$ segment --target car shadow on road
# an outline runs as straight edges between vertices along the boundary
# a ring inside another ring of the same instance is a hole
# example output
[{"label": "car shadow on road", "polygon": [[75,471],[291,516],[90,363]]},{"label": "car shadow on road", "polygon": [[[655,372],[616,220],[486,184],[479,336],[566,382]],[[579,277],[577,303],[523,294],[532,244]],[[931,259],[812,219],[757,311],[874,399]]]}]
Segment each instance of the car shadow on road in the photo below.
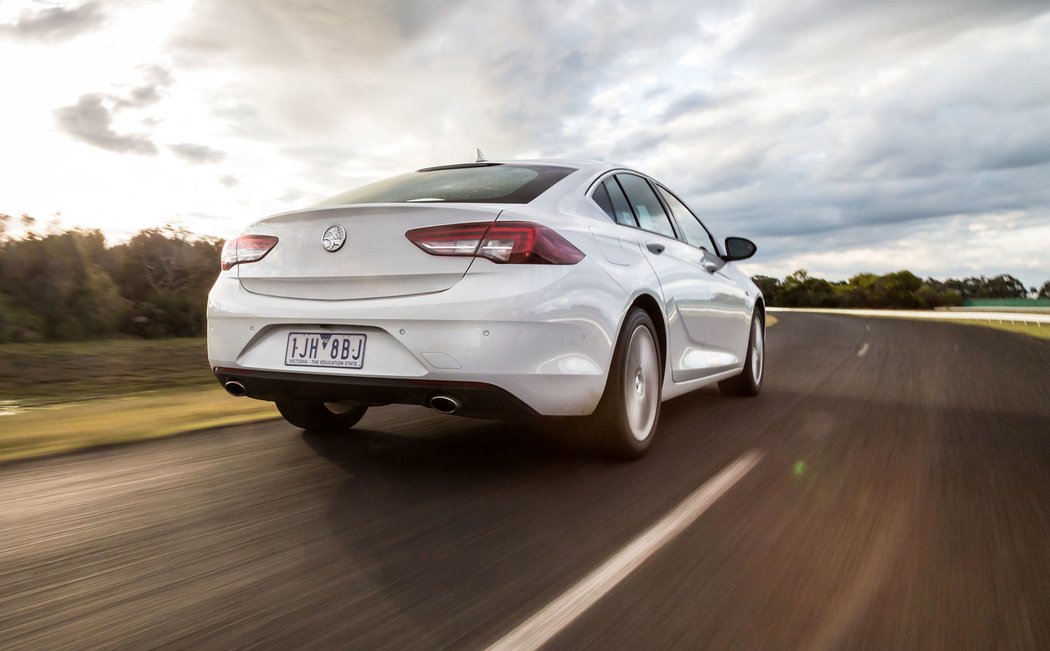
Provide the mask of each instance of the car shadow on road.
[{"label": "car shadow on road", "polygon": [[[418,478],[423,474],[435,473],[440,477],[464,477],[463,473],[507,472],[552,464],[580,464],[589,462],[586,455],[541,426],[502,422],[456,419],[450,426],[435,426],[414,427],[371,429],[356,429],[343,435],[335,435],[303,431],[303,440],[323,458],[355,475],[364,471],[363,466],[393,478],[403,474],[409,478]],[[433,416],[440,421],[454,417]]]},{"label": "car shadow on road", "polygon": [[[526,419],[515,421],[490,421],[446,416],[420,411],[395,424],[385,421],[377,427],[368,423],[345,434],[329,434],[304,431],[301,437],[317,454],[350,473],[383,474],[392,479],[402,476],[414,481],[426,476],[443,481],[473,477],[505,476],[509,473],[562,472],[594,466],[628,466],[633,464],[608,459],[579,440],[581,423],[573,419]],[[707,421],[737,401],[714,392],[702,392],[703,400],[673,400],[663,405],[658,438],[649,454],[656,454],[684,429],[687,423]]]}]

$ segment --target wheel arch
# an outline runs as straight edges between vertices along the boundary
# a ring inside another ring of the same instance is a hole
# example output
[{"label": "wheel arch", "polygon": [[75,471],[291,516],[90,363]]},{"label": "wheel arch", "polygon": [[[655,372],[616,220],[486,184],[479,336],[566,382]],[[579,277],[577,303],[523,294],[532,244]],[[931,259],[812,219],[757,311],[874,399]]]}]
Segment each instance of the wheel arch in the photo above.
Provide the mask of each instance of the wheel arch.
[{"label": "wheel arch", "polygon": [[668,338],[666,321],[659,301],[650,294],[643,293],[635,297],[625,314],[637,307],[643,310],[650,318],[656,328],[657,342],[660,349],[661,373],[666,370],[668,358]]},{"label": "wheel arch", "polygon": [[759,295],[754,307],[753,313],[759,316],[762,326],[764,332],[766,325],[766,310],[763,297]]}]

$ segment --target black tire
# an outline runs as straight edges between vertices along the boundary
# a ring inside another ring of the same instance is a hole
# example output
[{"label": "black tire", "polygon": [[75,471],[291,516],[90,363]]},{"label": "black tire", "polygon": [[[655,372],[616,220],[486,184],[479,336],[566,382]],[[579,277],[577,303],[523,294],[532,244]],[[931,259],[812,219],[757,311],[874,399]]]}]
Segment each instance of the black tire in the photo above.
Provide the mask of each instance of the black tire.
[{"label": "black tire", "polygon": [[333,404],[334,410],[325,403],[319,402],[295,401],[276,401],[276,407],[286,421],[297,427],[314,432],[332,433],[348,431],[361,420],[369,407],[365,406],[348,407],[346,411],[339,411],[340,405]]},{"label": "black tire", "polygon": [[[738,375],[718,383],[718,388],[724,395],[753,397],[759,394],[765,373],[765,328],[764,321],[757,310],[752,319],[746,358],[743,371]],[[754,363],[757,358],[758,364]]]},{"label": "black tire", "polygon": [[642,458],[650,446],[658,426],[663,372],[663,365],[655,326],[646,312],[637,308],[629,313],[619,334],[603,397],[594,413],[579,424],[592,448],[606,457],[625,460]]}]

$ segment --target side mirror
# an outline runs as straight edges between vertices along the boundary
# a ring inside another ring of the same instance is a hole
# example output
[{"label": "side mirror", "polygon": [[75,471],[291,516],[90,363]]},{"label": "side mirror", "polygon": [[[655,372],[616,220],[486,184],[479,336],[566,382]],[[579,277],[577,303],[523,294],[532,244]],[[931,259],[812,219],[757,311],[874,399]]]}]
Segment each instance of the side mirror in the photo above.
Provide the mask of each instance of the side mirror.
[{"label": "side mirror", "polygon": [[727,261],[745,260],[751,257],[757,252],[757,247],[754,243],[747,239],[739,237],[728,237],[725,241],[726,256],[723,258]]}]

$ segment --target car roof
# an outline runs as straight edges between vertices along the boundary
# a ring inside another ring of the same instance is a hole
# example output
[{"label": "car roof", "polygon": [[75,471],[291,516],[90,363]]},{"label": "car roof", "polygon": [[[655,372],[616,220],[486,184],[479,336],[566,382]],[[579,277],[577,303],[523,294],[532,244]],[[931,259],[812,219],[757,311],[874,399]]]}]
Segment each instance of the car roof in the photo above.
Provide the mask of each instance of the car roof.
[{"label": "car roof", "polygon": [[583,159],[502,159],[496,160],[475,161],[442,165],[428,166],[415,171],[426,171],[438,169],[449,169],[491,165],[551,166],[571,168],[575,170],[592,172],[616,169],[627,169],[623,166],[602,161]]}]

